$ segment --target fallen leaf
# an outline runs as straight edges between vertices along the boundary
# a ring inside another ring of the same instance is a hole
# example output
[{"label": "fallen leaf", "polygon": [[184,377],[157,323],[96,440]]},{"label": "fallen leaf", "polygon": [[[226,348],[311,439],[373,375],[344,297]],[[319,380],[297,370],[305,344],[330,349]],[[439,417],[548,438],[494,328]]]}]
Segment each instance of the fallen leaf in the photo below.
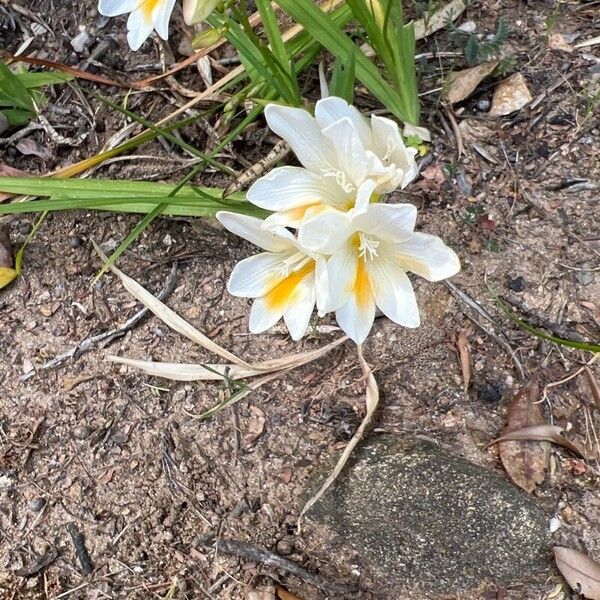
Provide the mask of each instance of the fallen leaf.
[{"label": "fallen leaf", "polygon": [[420,173],[422,178],[418,183],[419,187],[432,191],[439,191],[442,186],[445,182],[445,177],[440,163],[436,163],[427,167]]},{"label": "fallen leaf", "polygon": [[266,419],[265,413],[260,409],[254,406],[250,408],[251,413],[252,413],[249,419],[247,428],[244,434],[243,439],[244,446],[250,445],[260,437],[264,431],[265,427]]},{"label": "fallen leaf", "polygon": [[116,467],[113,466],[109,468],[99,477],[98,481],[104,485],[108,484],[112,479],[115,471]]},{"label": "fallen leaf", "polygon": [[4,176],[13,177],[28,177],[32,176],[32,174],[22,170],[12,167],[8,165],[4,162],[0,160],[0,175]]},{"label": "fallen leaf", "polygon": [[487,115],[491,117],[505,116],[520,109],[533,100],[533,98],[525,80],[522,74],[516,73],[499,83],[494,92],[492,102],[492,106]]},{"label": "fallen leaf", "polygon": [[281,600],[303,600],[303,599],[280,586],[276,584],[276,589],[277,597]]},{"label": "fallen leaf", "polygon": [[52,153],[45,147],[38,143],[34,140],[30,138],[22,138],[15,145],[18,150],[24,155],[33,155],[38,157],[45,162],[49,161],[52,157]]},{"label": "fallen leaf", "polygon": [[507,433],[492,441],[489,445],[509,441],[544,441],[551,442],[566,448],[582,458],[586,458],[579,448],[562,435],[563,430],[560,426],[546,425],[538,425],[527,427]]},{"label": "fallen leaf", "polygon": [[554,552],[556,564],[558,569],[571,588],[579,594],[581,594],[589,600],[600,600],[600,564],[596,562],[584,554],[576,550],[564,547],[555,547]]},{"label": "fallen leaf", "polygon": [[567,52],[573,52],[573,47],[566,40],[562,34],[558,33],[554,33],[548,37],[548,48],[555,50],[559,50]]},{"label": "fallen leaf", "polygon": [[459,355],[464,385],[464,390],[466,394],[469,387],[471,376],[471,357],[470,348],[466,332],[463,330],[459,330],[456,336],[456,345]]},{"label": "fallen leaf", "polygon": [[94,375],[83,375],[76,377],[64,377],[62,383],[63,391],[70,391],[80,384],[88,381],[94,378]]},{"label": "fallen leaf", "polygon": [[450,73],[448,80],[448,86],[445,95],[447,100],[452,104],[457,103],[467,98],[474,92],[481,81],[491,74],[498,64],[498,61],[491,61],[460,71]]},{"label": "fallen leaf", "polygon": [[0,228],[0,289],[6,286],[14,280],[18,275],[17,271],[13,268],[13,254],[8,231],[4,228]]},{"label": "fallen leaf", "polygon": [[537,381],[533,381],[528,387],[522,389],[514,398],[508,407],[507,424],[500,437],[494,443],[499,443],[499,453],[501,461],[507,473],[512,481],[521,488],[530,493],[543,481],[548,464],[550,452],[550,445],[548,441],[533,440],[526,438],[508,439],[507,436],[514,433],[533,426],[546,425],[540,405],[533,403],[538,400],[539,388]]}]

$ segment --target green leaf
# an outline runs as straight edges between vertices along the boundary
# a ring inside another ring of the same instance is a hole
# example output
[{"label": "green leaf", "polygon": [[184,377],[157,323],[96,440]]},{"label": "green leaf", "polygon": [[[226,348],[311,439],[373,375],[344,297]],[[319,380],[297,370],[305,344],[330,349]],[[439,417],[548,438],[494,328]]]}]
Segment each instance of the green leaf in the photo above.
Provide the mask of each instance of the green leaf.
[{"label": "green leaf", "polygon": [[351,105],[354,99],[355,79],[355,56],[353,54],[342,60],[339,56],[335,61],[329,88],[330,92],[333,96],[341,97]]},{"label": "green leaf", "polygon": [[34,113],[35,109],[29,93],[26,88],[4,63],[0,60],[0,106],[4,106],[18,108]]},{"label": "green leaf", "polygon": [[72,75],[58,71],[51,71],[33,72],[25,71],[19,73],[16,75],[25,88],[30,89],[34,89],[43,87],[50,85],[64,83],[75,79]]}]

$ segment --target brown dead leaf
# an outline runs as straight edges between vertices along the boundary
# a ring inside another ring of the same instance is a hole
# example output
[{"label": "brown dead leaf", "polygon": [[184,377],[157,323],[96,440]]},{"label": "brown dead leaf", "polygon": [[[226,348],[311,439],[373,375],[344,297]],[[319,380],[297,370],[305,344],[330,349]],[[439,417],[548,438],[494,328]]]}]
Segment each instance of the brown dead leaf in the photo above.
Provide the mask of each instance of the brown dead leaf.
[{"label": "brown dead leaf", "polygon": [[509,432],[492,441],[490,444],[500,443],[510,441],[544,441],[551,442],[557,445],[567,448],[575,454],[585,459],[585,457],[581,450],[570,441],[562,435],[562,427],[545,424],[546,425],[539,425],[531,426]]},{"label": "brown dead leaf", "polygon": [[277,597],[281,600],[303,600],[303,599],[280,586],[276,584],[276,589]]},{"label": "brown dead leaf", "polygon": [[464,384],[464,390],[467,394],[471,378],[471,359],[470,346],[468,341],[467,332],[460,330],[456,336],[456,345],[459,355],[460,361]]},{"label": "brown dead leaf", "polygon": [[426,189],[432,191],[439,191],[445,182],[445,176],[440,163],[436,163],[427,167],[420,172],[422,179],[419,180],[417,185],[423,189]]},{"label": "brown dead leaf", "polygon": [[246,430],[243,437],[244,446],[250,445],[260,437],[264,431],[266,420],[265,412],[257,407],[253,406],[250,409],[251,413]]},{"label": "brown dead leaf", "polygon": [[600,388],[592,370],[586,365],[584,367],[584,371],[593,397],[597,407],[600,409]]},{"label": "brown dead leaf", "polygon": [[558,33],[554,33],[548,37],[548,47],[554,50],[558,50],[571,53],[574,49],[566,40],[562,34]]},{"label": "brown dead leaf", "polygon": [[557,567],[571,588],[579,594],[581,594],[589,600],[600,600],[600,564],[579,551],[564,547],[554,547],[554,554]]},{"label": "brown dead leaf", "polygon": [[447,100],[452,104],[460,102],[468,97],[474,92],[481,81],[491,74],[498,64],[498,61],[491,61],[460,71],[451,73],[448,79],[448,87],[445,95]]},{"label": "brown dead leaf", "polygon": [[0,267],[12,268],[13,264],[13,256],[12,247],[8,231],[5,227],[0,227]]},{"label": "brown dead leaf", "polygon": [[533,97],[522,74],[516,73],[499,83],[494,92],[492,102],[492,106],[487,116],[494,117],[505,116],[522,108],[527,104],[532,101]]},{"label": "brown dead leaf", "polygon": [[36,142],[36,141],[30,138],[22,138],[15,145],[18,150],[24,155],[33,155],[38,157],[45,162],[49,161],[52,157],[52,154],[49,149]]},{"label": "brown dead leaf", "polygon": [[0,175],[4,176],[13,177],[28,177],[32,176],[32,174],[22,170],[12,167],[8,165],[4,162],[0,160]]},{"label": "brown dead leaf", "polygon": [[98,481],[104,485],[108,484],[112,479],[115,471],[116,467],[113,466],[109,468],[98,478]]},{"label": "brown dead leaf", "polygon": [[64,377],[62,381],[62,385],[63,391],[71,391],[77,386],[94,378],[94,375],[81,375],[73,378],[69,377]]},{"label": "brown dead leaf", "polygon": [[550,453],[550,443],[546,441],[533,441],[529,439],[509,440],[505,437],[514,432],[534,426],[546,425],[540,405],[533,403],[538,400],[539,392],[539,386],[537,381],[533,381],[528,388],[523,388],[514,398],[508,407],[507,424],[503,430],[500,438],[498,438],[500,459],[507,473],[512,481],[530,494],[544,479]]}]

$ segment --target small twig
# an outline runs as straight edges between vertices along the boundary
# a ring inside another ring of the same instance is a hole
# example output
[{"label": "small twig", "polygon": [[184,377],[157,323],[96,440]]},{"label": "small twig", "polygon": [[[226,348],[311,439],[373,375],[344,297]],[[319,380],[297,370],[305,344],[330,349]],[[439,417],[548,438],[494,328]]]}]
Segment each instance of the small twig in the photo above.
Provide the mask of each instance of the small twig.
[{"label": "small twig", "polygon": [[85,544],[85,539],[82,533],[78,529],[74,523],[70,523],[65,526],[71,537],[76,555],[80,563],[82,572],[85,574],[90,574],[93,570],[93,565],[89,553]]},{"label": "small twig", "polygon": [[[499,336],[488,330],[475,319],[471,317],[468,313],[465,313],[467,317],[485,333],[507,351],[514,363],[522,379],[525,379],[524,371],[521,363],[506,337],[502,332]],[[482,307],[454,284],[448,281],[443,281],[456,298],[466,304],[473,309],[495,327],[497,327],[497,325],[489,313]]]},{"label": "small twig", "polygon": [[330,583],[323,578],[306,570],[294,563],[268,550],[263,547],[240,541],[228,539],[222,539],[217,542],[217,551],[225,554],[239,557],[254,562],[262,564],[282,570],[287,572],[320,589],[329,594],[336,594],[353,592],[358,591],[356,587]]},{"label": "small twig", "polygon": [[33,565],[19,569],[14,572],[18,577],[29,577],[37,574],[51,564],[58,556],[58,551],[53,547],[49,547],[45,552]]},{"label": "small twig", "polygon": [[[118,337],[122,337],[128,331],[134,327],[145,317],[149,310],[146,306],[122,325],[109,331],[98,334],[84,340],[69,350],[57,356],[43,364],[27,372],[20,377],[20,381],[27,381],[39,371],[54,368],[60,365],[67,360],[89,351],[96,345],[102,342],[108,343]],[[175,287],[177,278],[177,260],[173,265],[164,287],[156,297],[162,301],[172,292]]]},{"label": "small twig", "polygon": [[600,409],[600,388],[596,379],[593,373],[590,368],[586,364],[583,368],[593,397],[597,407]]}]

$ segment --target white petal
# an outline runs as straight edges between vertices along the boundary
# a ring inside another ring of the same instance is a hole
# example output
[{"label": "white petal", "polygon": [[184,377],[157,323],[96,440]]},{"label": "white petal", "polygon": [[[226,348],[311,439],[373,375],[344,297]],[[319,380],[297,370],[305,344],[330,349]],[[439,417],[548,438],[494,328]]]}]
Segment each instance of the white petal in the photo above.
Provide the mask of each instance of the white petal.
[{"label": "white petal", "polygon": [[327,306],[329,302],[329,282],[326,259],[321,255],[317,255],[315,262],[315,292],[317,308],[320,316],[324,316],[328,311]]},{"label": "white petal", "polygon": [[302,206],[321,203],[333,205],[343,203],[348,197],[332,178],[328,178],[299,167],[287,166],[273,169],[270,173],[256,181],[247,192],[247,199],[255,205],[267,210],[276,211],[286,210]]},{"label": "white petal", "polygon": [[388,260],[381,259],[368,262],[367,267],[371,281],[371,286],[376,304],[386,316],[396,323],[408,327],[414,328],[420,326],[420,317],[415,295],[411,282],[402,268]]},{"label": "white petal", "polygon": [[280,252],[296,248],[293,242],[294,237],[290,232],[282,228],[278,229],[276,232],[266,230],[262,228],[263,221],[257,218],[245,215],[223,211],[216,213],[216,217],[226,229],[235,234],[266,250],[273,252]]},{"label": "white petal", "polygon": [[298,233],[298,241],[301,247],[305,248],[313,252],[317,252],[325,254],[332,254],[337,251],[354,232],[351,225],[351,221],[347,213],[343,213],[335,210],[331,210],[311,218],[307,218],[303,223]]},{"label": "white petal", "polygon": [[275,325],[283,315],[283,308],[279,307],[274,309],[269,305],[264,297],[260,297],[254,301],[250,312],[249,325],[250,332],[255,333],[261,333]]},{"label": "white petal", "polygon": [[99,0],[98,5],[98,12],[102,15],[112,17],[128,13],[136,9],[142,1],[140,0]]},{"label": "white petal", "polygon": [[378,203],[369,205],[367,210],[361,214],[357,214],[353,219],[353,225],[358,230],[374,236],[388,242],[394,243],[406,240],[413,234],[417,215],[417,210],[415,206],[410,204],[382,204]]},{"label": "white petal", "polygon": [[128,29],[128,33],[127,37],[129,45],[134,51],[139,49],[153,31],[154,27],[151,19],[147,18],[143,10],[140,8],[133,11],[129,16],[127,24]]},{"label": "white petal", "polygon": [[158,34],[162,39],[167,40],[169,36],[169,21],[175,4],[175,0],[162,0],[154,7],[152,14],[152,18],[154,25],[154,27]]},{"label": "white petal", "polygon": [[[363,280],[361,284],[356,286],[346,304],[336,311],[336,318],[339,325],[353,341],[360,345],[365,340],[373,325],[375,314],[375,304],[368,281]],[[360,277],[357,274],[357,282]]]},{"label": "white petal", "polygon": [[245,259],[236,264],[231,274],[227,288],[229,293],[234,296],[255,298],[264,295],[276,285],[285,277],[279,273],[282,266],[282,259],[290,255],[286,253],[278,253],[266,252]]},{"label": "white petal", "polygon": [[345,304],[348,300],[353,291],[357,273],[357,255],[356,250],[351,243],[346,243],[343,247],[332,256],[327,262],[327,275],[329,287],[329,295],[324,307],[326,312],[336,310]]},{"label": "white petal", "polygon": [[353,216],[366,212],[369,209],[371,198],[377,186],[376,182],[371,179],[367,179],[358,188],[354,207],[352,211]]},{"label": "white petal", "polygon": [[344,173],[353,184],[357,187],[363,182],[369,163],[368,157],[366,153],[367,149],[363,146],[355,126],[349,118],[345,117],[326,128],[322,132],[323,136],[328,140],[335,151],[338,169]]},{"label": "white petal", "polygon": [[402,170],[403,174],[401,185],[402,189],[416,177],[418,171],[415,159],[417,152],[415,148],[405,146],[403,139],[400,133],[398,125],[393,121],[384,117],[380,117],[372,114],[371,121],[374,141],[380,156],[388,156],[387,160],[398,168]]},{"label": "white petal", "polygon": [[454,251],[443,243],[439,237],[424,233],[414,233],[409,239],[393,246],[397,263],[404,269],[415,273],[430,281],[438,281],[452,276],[460,272],[460,260]]},{"label": "white petal", "polygon": [[369,148],[373,148],[373,141],[369,124],[365,117],[354,107],[341,98],[337,97],[330,97],[317,101],[315,108],[315,117],[321,129],[325,129],[332,124],[344,118],[349,118],[352,122],[364,147]]},{"label": "white petal", "polygon": [[303,337],[306,332],[315,304],[315,278],[313,274],[303,279],[298,285],[293,296],[284,312],[284,320],[293,340],[298,340]]},{"label": "white petal", "polygon": [[330,150],[315,119],[304,109],[273,104],[269,104],[265,109],[264,114],[270,129],[287,141],[300,162],[308,169],[317,173],[335,166]]}]

